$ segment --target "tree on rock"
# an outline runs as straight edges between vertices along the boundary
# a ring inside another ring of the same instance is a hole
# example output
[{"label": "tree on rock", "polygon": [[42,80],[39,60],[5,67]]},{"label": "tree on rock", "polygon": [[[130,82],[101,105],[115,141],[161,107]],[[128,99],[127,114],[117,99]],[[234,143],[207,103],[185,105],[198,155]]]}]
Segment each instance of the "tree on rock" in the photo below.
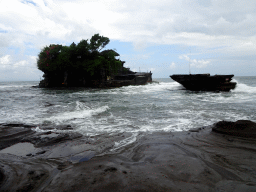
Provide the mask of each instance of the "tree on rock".
[{"label": "tree on rock", "polygon": [[73,42],[70,46],[64,46],[56,44],[52,44],[49,46],[44,47],[38,55],[37,64],[38,69],[44,72],[44,80],[39,83],[41,87],[65,86],[84,86],[99,85],[103,82],[107,80],[107,76],[115,75],[122,66],[123,62],[114,58],[119,54],[112,50],[107,50],[100,52],[110,41],[109,38],[96,34],[91,37],[91,40],[81,40],[77,45]]},{"label": "tree on rock", "polygon": [[99,51],[105,47],[110,41],[109,38],[98,35],[100,34],[95,34],[90,40],[90,47],[91,51]]}]

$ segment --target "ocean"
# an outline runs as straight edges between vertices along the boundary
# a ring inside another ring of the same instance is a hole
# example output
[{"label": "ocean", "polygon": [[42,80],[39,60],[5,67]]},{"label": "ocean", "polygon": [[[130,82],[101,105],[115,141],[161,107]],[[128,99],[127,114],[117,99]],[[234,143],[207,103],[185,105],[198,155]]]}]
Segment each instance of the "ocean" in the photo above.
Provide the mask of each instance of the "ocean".
[{"label": "ocean", "polygon": [[[185,90],[182,86],[175,82],[170,78],[158,79],[152,79],[157,82],[141,86],[128,86],[119,88],[105,89],[90,89],[86,88],[58,89],[34,88],[40,82],[0,82],[0,123],[10,123],[33,124],[36,131],[44,131],[40,129],[40,125],[70,125],[75,129],[70,131],[75,131],[87,136],[93,136],[103,134],[130,133],[132,136],[122,142],[123,144],[132,142],[138,134],[158,132],[160,131],[171,132],[186,131],[190,129],[211,125],[222,120],[231,121],[242,120],[250,120],[256,122],[256,77],[234,77],[232,81],[237,82],[237,88],[229,92],[196,92]],[[59,132],[66,132],[60,130],[55,130]]]}]

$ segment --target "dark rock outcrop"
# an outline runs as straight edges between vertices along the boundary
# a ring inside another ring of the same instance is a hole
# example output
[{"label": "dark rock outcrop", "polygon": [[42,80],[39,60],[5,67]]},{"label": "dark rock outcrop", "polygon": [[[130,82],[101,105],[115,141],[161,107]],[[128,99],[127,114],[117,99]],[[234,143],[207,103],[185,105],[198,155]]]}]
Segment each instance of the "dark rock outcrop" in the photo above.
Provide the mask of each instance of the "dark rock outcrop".
[{"label": "dark rock outcrop", "polygon": [[63,72],[53,73],[46,73],[43,75],[44,79],[40,81],[39,86],[40,88],[63,87],[86,87],[99,88],[118,87],[132,85],[143,85],[149,82],[152,82],[152,74],[151,72],[147,73],[143,72],[134,72],[129,69],[122,66],[116,75],[107,76],[105,71],[106,70],[102,69],[97,74],[93,76],[89,76],[88,74],[84,74],[82,71],[76,70],[72,70]]},{"label": "dark rock outcrop", "polygon": [[33,125],[17,124],[0,124],[0,150],[15,144],[21,142],[21,140],[25,137],[27,137],[35,133],[36,132],[30,129],[31,127],[32,129]]},{"label": "dark rock outcrop", "polygon": [[[88,138],[84,136],[80,138],[76,138],[68,137],[73,140],[63,143],[62,140],[51,143],[46,143],[27,156],[21,156],[13,154],[1,153],[0,158],[0,191],[96,191],[191,191],[256,191],[256,158],[255,154],[256,148],[254,139],[247,139],[239,137],[227,136],[223,137],[222,134],[212,134],[212,127],[208,126],[188,132],[172,132],[174,133],[163,132],[138,136],[135,142],[111,152],[115,143],[132,136],[126,133],[113,135],[104,134]],[[226,122],[221,121],[214,125],[214,130],[220,130],[244,132],[250,132],[254,133],[255,123],[248,121]],[[4,139],[6,131],[4,125],[0,129],[0,136]],[[8,126],[11,131],[17,128]],[[227,137],[232,138],[233,142],[230,142]],[[35,136],[42,133],[34,133]],[[109,145],[112,141],[113,145]],[[105,146],[105,149],[100,149]]]},{"label": "dark rock outcrop", "polygon": [[239,120],[235,122],[221,121],[213,125],[212,131],[223,134],[237,136],[241,137],[256,138],[256,123],[253,122],[248,120]]}]

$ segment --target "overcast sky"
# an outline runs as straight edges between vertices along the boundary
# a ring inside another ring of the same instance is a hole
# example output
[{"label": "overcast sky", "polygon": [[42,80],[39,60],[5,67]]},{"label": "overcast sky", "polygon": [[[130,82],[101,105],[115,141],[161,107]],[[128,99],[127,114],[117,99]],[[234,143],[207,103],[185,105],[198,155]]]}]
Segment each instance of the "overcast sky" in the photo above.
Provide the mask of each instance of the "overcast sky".
[{"label": "overcast sky", "polygon": [[0,0],[0,81],[25,80],[41,80],[43,73],[36,68],[37,55],[44,46],[52,44],[58,44],[69,45],[73,42],[77,43],[83,39],[88,39],[96,33],[110,38],[110,42],[106,49],[116,49],[120,55],[120,59],[126,61],[125,65],[135,71],[152,71],[154,78],[167,78],[173,74],[183,74],[189,72],[189,62],[191,66],[191,73],[232,74],[239,76],[256,76],[256,0],[250,0],[71,0]]}]

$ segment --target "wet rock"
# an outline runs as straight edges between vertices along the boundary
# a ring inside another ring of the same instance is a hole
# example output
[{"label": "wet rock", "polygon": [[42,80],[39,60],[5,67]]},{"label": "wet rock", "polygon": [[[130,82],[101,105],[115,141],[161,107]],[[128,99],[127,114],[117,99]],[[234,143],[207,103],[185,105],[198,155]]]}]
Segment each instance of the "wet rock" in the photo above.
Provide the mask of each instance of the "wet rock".
[{"label": "wet rock", "polygon": [[74,129],[70,126],[72,125],[55,125],[57,126],[53,125],[47,126],[43,125],[39,127],[41,128],[39,129],[46,130],[51,130],[55,129],[60,130],[72,130]]},{"label": "wet rock", "polygon": [[235,122],[223,121],[221,121],[213,125],[212,130],[214,132],[220,133],[228,135],[236,136],[241,137],[256,138],[256,123],[253,122],[248,120],[239,120]]},{"label": "wet rock", "polygon": [[[46,153],[42,155],[36,155],[32,158],[24,157],[20,157],[6,153],[1,154],[0,157],[0,191],[116,191],[256,191],[255,162],[255,155],[256,147],[254,141],[226,135],[220,137],[219,134],[212,134],[212,128],[207,127],[198,132],[187,135],[188,132],[144,134],[133,143],[116,152],[105,151],[94,154],[93,158],[88,158],[88,154],[93,154],[89,150],[95,149],[103,144],[97,145],[96,141],[105,139],[105,144],[110,142],[109,138],[102,135],[94,138],[90,138],[93,145],[86,144],[86,138],[74,133],[59,133],[61,134],[50,133],[49,137],[43,133],[34,133],[26,138],[32,142],[32,141],[43,147],[34,152],[25,152],[32,154],[46,150]],[[69,161],[70,154],[77,159],[74,163]],[[79,163],[79,158],[87,157],[88,161]],[[236,129],[236,126],[231,122],[233,126],[229,127],[223,130]],[[242,127],[241,131],[246,131],[248,126]],[[56,145],[56,144],[67,140],[71,141]],[[0,130],[3,133],[9,133],[4,130]],[[229,142],[230,137],[235,142]],[[223,124],[229,126],[230,122]],[[44,148],[47,144],[52,146]],[[2,163],[6,167],[1,167]]]},{"label": "wet rock", "polygon": [[35,173],[35,171],[29,171],[28,174],[31,175]]},{"label": "wet rock", "polygon": [[11,146],[20,142],[21,142],[22,139],[31,135],[35,133],[36,132],[32,130],[28,127],[32,127],[32,125],[16,124],[1,124],[0,127],[0,150]]},{"label": "wet rock", "polygon": [[39,129],[44,130],[52,130],[56,128],[53,126],[40,126]]},{"label": "wet rock", "polygon": [[49,107],[55,105],[48,102],[46,102],[45,107]]},{"label": "wet rock", "polygon": [[36,125],[32,125],[22,124],[16,123],[18,124],[14,123],[7,124],[3,123],[5,124],[0,124],[1,126],[10,127],[18,127],[31,128],[36,127]]},{"label": "wet rock", "polygon": [[35,145],[35,147],[41,147],[48,146],[60,143],[65,141],[70,140],[76,139],[82,137],[82,134],[76,133],[61,133],[59,134],[55,134],[54,136],[50,137],[42,137],[39,135],[35,135],[22,139],[23,142],[29,142]]},{"label": "wet rock", "polygon": [[56,129],[59,130],[72,130],[74,129],[70,126],[72,125],[60,125],[56,126]]},{"label": "wet rock", "polygon": [[199,128],[196,128],[194,129],[190,129],[189,132],[198,132],[203,129]]},{"label": "wet rock", "polygon": [[117,168],[113,167],[108,167],[110,168],[107,168],[103,171],[106,172],[113,172],[117,171]]},{"label": "wet rock", "polygon": [[0,187],[3,181],[4,181],[4,177],[5,177],[3,172],[0,168]]},{"label": "wet rock", "polygon": [[43,154],[47,151],[42,151],[35,153],[38,155]]},{"label": "wet rock", "polygon": [[66,162],[61,162],[59,163],[57,168],[58,170],[62,170],[66,168],[71,165],[72,165],[72,163],[68,161],[64,161]]},{"label": "wet rock", "polygon": [[22,187],[15,192],[26,192],[31,191],[35,188],[34,187],[31,183],[28,183]]}]

